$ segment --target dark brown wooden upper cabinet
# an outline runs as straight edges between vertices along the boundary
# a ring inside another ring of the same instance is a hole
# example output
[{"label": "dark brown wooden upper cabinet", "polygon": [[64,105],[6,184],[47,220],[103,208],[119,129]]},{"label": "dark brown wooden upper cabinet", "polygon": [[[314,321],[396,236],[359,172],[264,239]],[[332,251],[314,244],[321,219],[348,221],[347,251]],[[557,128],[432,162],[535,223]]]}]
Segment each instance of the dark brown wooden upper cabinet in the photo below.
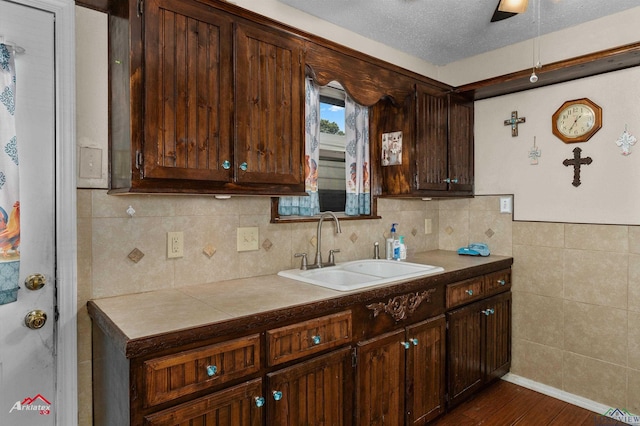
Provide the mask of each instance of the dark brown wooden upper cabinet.
[{"label": "dark brown wooden upper cabinet", "polygon": [[474,175],[473,170],[473,102],[459,95],[438,92],[421,85],[416,86],[416,96],[415,185],[415,194],[425,196],[468,196],[473,194]]},{"label": "dark brown wooden upper cabinet", "polygon": [[115,2],[110,17],[111,192],[250,194],[291,194],[304,192],[302,161],[304,74],[301,41],[290,34],[254,24],[209,4],[193,1],[169,0],[146,0],[142,11],[137,0]]},{"label": "dark brown wooden upper cabinet", "polygon": [[448,186],[445,180],[449,176],[448,165],[448,97],[446,93],[432,91],[418,84],[416,92],[416,150],[415,163],[416,167],[415,190],[420,191],[446,191]]},{"label": "dark brown wooden upper cabinet", "polygon": [[268,183],[286,185],[302,185],[304,190],[304,179],[301,168],[301,156],[304,152],[304,102],[305,96],[303,50],[302,41],[271,29],[243,23],[236,25],[235,32],[236,51],[235,58],[236,69],[235,76],[236,110],[236,149],[235,166],[239,173],[237,179],[238,183]]},{"label": "dark brown wooden upper cabinet", "polygon": [[459,95],[450,94],[449,99],[449,143],[448,168],[449,174],[448,179],[449,191],[463,195],[472,195],[474,188],[474,108],[473,101]]}]

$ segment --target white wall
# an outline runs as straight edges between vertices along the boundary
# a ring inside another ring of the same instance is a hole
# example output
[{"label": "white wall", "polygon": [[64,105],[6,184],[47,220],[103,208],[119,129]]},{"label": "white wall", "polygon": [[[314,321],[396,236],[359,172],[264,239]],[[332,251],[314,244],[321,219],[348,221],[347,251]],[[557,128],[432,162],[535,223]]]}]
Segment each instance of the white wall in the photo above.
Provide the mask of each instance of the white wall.
[{"label": "white wall", "polygon": [[[476,194],[514,194],[514,219],[532,221],[619,224],[636,225],[640,223],[640,143],[631,148],[632,155],[623,156],[616,142],[627,126],[629,132],[640,140],[640,67],[629,69],[519,93],[475,102],[475,174]],[[603,109],[603,124],[601,130],[585,143],[566,144],[552,134],[552,115],[565,101],[587,97]],[[583,157],[592,157],[593,163],[581,168],[581,186],[572,186],[573,168],[562,165],[564,159],[573,158],[574,147],[581,147]],[[519,137],[512,137],[510,127],[503,124],[513,110],[517,110],[520,116],[526,117],[526,123],[519,125]],[[527,154],[533,145],[534,136],[542,154],[538,165],[531,165]]]},{"label": "white wall", "polygon": [[[640,31],[638,27],[640,20],[640,6],[619,13],[585,23],[560,31],[541,36],[539,41],[540,49],[540,60],[543,66],[551,63],[640,41]],[[449,64],[438,69],[438,73],[435,78],[453,86],[458,86],[526,69],[533,66],[534,40],[529,40]]]}]

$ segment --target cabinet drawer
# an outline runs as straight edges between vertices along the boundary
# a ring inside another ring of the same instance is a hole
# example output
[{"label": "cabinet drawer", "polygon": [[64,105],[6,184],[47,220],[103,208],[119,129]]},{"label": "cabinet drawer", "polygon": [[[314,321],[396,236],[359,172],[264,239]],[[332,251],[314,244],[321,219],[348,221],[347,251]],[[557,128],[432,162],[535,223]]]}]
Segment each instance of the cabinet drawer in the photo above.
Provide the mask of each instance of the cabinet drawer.
[{"label": "cabinet drawer", "polygon": [[256,403],[256,399],[262,397],[262,379],[256,379],[246,383],[208,395],[203,397],[144,417],[144,426],[170,426],[187,424],[192,425],[201,425],[212,424],[221,425],[258,426],[262,424],[263,410]]},{"label": "cabinet drawer", "polygon": [[483,293],[487,294],[491,294],[503,291],[511,287],[511,275],[510,270],[505,270],[485,275]]},{"label": "cabinet drawer", "polygon": [[144,362],[144,374],[145,406],[151,406],[190,394],[235,379],[257,372],[260,368],[260,345],[259,334],[249,336],[153,359]]},{"label": "cabinet drawer", "polygon": [[483,285],[484,277],[477,277],[460,282],[447,285],[447,308],[451,308],[456,306],[461,305],[473,300],[477,299],[482,296]]},{"label": "cabinet drawer", "polygon": [[350,342],[352,338],[352,320],[350,310],[325,316],[275,329],[267,331],[267,363],[271,366],[283,363],[345,344]]}]

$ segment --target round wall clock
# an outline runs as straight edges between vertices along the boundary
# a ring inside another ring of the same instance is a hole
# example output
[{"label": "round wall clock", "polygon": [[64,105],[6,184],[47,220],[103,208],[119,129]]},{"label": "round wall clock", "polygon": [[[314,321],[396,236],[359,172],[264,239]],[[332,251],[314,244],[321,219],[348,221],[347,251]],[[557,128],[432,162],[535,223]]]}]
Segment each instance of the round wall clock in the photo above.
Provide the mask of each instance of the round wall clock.
[{"label": "round wall clock", "polygon": [[552,128],[553,134],[566,143],[586,142],[602,127],[602,109],[587,98],[584,98],[565,102],[552,116]]}]

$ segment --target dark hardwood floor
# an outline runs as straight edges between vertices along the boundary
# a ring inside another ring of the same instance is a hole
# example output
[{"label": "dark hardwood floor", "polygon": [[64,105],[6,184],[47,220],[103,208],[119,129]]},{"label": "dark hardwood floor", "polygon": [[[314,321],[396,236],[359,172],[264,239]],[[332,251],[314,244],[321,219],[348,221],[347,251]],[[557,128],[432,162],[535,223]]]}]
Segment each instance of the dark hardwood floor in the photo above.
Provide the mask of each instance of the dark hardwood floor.
[{"label": "dark hardwood floor", "polygon": [[618,425],[622,426],[625,424],[590,411],[503,380],[499,380],[487,389],[456,407],[452,411],[436,421],[433,425],[440,426],[502,425],[535,426],[544,426],[548,425],[559,426],[599,426]]}]

